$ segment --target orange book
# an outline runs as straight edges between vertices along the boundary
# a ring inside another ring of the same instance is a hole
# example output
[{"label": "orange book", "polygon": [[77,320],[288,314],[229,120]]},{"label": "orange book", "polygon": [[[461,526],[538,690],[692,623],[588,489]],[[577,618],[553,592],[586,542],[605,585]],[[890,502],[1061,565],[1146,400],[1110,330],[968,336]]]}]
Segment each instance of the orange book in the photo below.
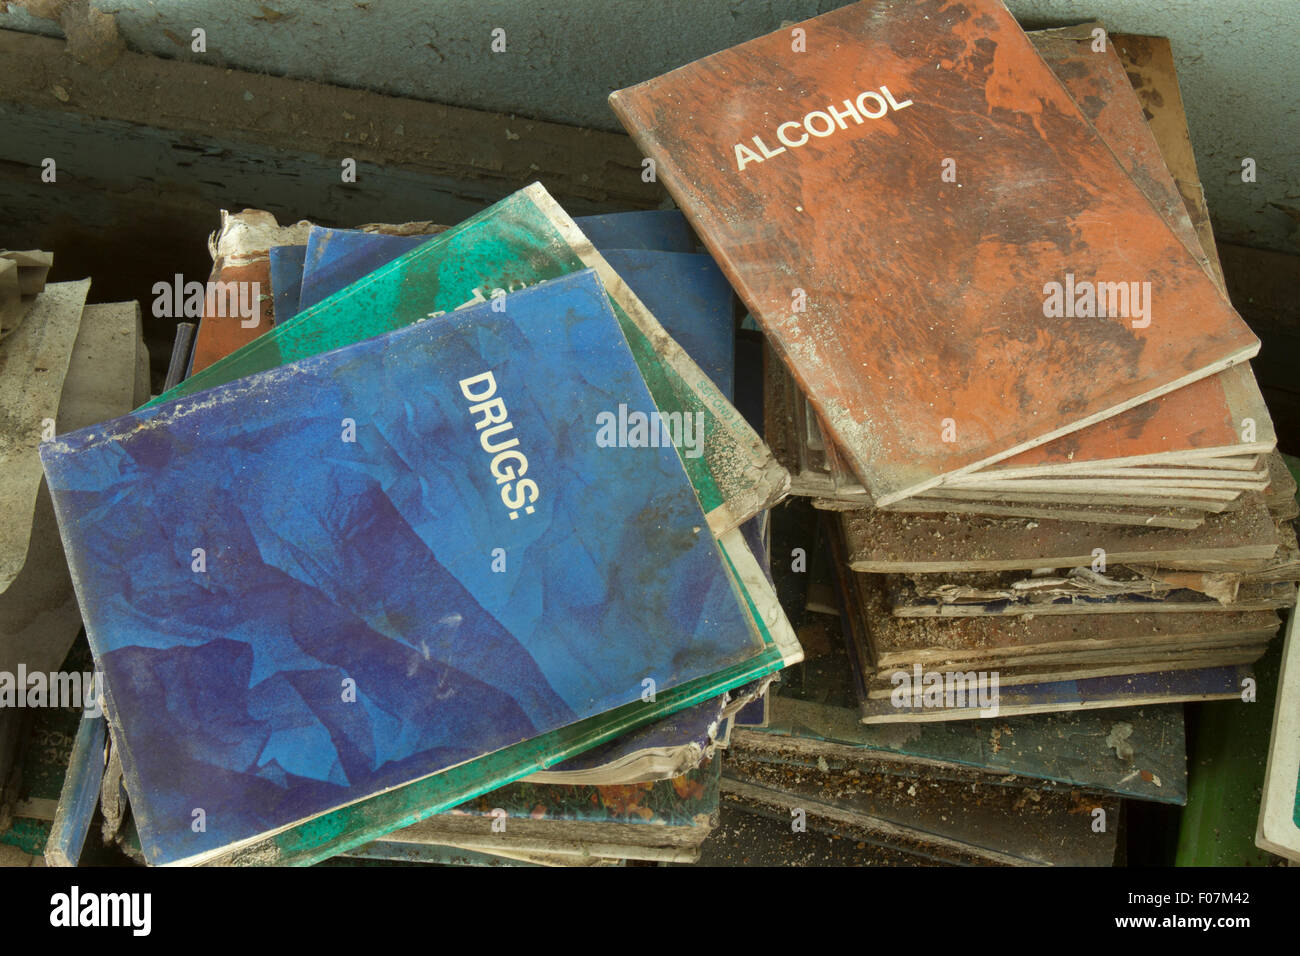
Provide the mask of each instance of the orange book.
[{"label": "orange book", "polygon": [[280,227],[272,214],[259,210],[246,209],[233,215],[222,210],[222,229],[208,241],[214,264],[206,289],[203,314],[196,333],[191,374],[199,372],[250,342],[271,328],[275,321],[268,250],[274,245],[304,244],[309,226],[306,222]]},{"label": "orange book", "polygon": [[800,384],[853,469],[879,505],[887,504],[1102,420],[1243,361],[1258,351],[1258,341],[1116,158],[999,0],[868,0],[740,45],[610,96],[614,107]]}]

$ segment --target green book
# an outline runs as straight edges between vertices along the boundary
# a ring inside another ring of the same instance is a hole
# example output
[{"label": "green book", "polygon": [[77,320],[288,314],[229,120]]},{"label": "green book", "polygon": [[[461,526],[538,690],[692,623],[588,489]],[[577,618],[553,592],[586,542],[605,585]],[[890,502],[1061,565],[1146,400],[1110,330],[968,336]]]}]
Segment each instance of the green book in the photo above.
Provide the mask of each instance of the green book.
[{"label": "green book", "polygon": [[502,294],[586,268],[595,268],[607,291],[635,359],[661,414],[699,416],[704,431],[702,447],[682,453],[682,461],[715,535],[720,535],[778,502],[788,491],[789,477],[754,430],[618,276],[541,184],[534,183],[307,309],[159,396],[151,405],[190,395],[229,381],[338,348]]}]

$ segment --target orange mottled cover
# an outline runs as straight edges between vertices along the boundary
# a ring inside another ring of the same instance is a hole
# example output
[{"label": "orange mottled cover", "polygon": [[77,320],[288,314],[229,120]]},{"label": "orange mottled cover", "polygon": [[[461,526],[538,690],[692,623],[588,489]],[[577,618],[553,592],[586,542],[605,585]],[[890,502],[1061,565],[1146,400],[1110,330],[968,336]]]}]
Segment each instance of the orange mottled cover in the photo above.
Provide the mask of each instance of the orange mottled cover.
[{"label": "orange mottled cover", "polygon": [[[867,0],[716,54],[611,96],[611,103],[765,331],[878,505],[888,504],[1117,413],[1247,359],[1259,343],[1119,162],[999,0]],[[1047,317],[1044,306],[1049,283],[1067,283],[1067,276],[1090,282],[1149,283],[1148,315]]]}]

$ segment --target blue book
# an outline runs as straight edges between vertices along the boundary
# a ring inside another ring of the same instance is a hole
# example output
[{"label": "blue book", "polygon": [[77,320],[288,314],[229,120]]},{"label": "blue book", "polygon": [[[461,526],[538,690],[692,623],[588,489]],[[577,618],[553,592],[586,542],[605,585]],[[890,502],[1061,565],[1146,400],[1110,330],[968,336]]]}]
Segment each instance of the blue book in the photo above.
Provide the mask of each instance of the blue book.
[{"label": "blue book", "polygon": [[291,318],[300,311],[300,299],[304,265],[308,248],[304,245],[273,246],[268,253],[273,302],[273,315],[277,323]]},{"label": "blue book", "polygon": [[682,213],[676,209],[623,212],[574,218],[575,223],[599,251],[618,249],[688,253],[699,252],[702,248]]},{"label": "blue book", "polygon": [[355,230],[312,226],[309,232],[302,272],[299,310],[313,306],[327,297],[431,239],[435,235],[393,235]]},{"label": "blue book", "polygon": [[600,283],[588,269],[526,290],[55,438],[40,449],[92,650],[106,678],[106,713],[121,744],[126,784],[149,863],[203,862],[336,809],[447,771],[461,786],[429,806],[431,812],[482,792],[466,768],[556,730],[615,710],[629,721],[646,696],[705,681],[715,694],[778,669],[783,653],[763,641],[744,611],[675,449],[650,447],[613,455],[594,441],[596,415],[619,404],[653,405]]}]

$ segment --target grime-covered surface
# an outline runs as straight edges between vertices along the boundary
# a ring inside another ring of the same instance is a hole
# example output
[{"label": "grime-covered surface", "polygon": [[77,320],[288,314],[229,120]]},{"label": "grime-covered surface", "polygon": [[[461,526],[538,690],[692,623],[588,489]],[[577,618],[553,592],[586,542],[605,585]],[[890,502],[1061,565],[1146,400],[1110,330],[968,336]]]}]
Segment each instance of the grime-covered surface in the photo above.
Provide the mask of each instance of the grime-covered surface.
[{"label": "grime-covered surface", "polygon": [[0,413],[4,422],[0,434],[0,593],[7,590],[19,575],[27,559],[41,474],[37,449],[49,425],[55,421],[90,282],[85,280],[73,283],[54,283],[36,297],[21,324],[0,343]]},{"label": "grime-covered surface", "polygon": [[876,511],[847,512],[843,521],[851,566],[860,571],[930,572],[1088,566],[1095,560],[1094,548],[1103,548],[1110,563],[1216,562],[1214,566],[1239,566],[1245,570],[1256,568],[1277,552],[1280,540],[1274,521],[1261,497],[1247,494],[1240,510],[1209,515],[1200,527],[1187,530],[1130,527],[1050,520],[999,519],[965,515],[921,515]]},{"label": "grime-covered surface", "polygon": [[[856,768],[822,769],[751,762],[733,755],[724,769],[723,794],[797,815],[801,809],[807,818],[881,840],[898,840],[904,845],[920,846],[941,857],[951,853],[1009,865],[1056,865],[1109,866],[1113,863],[1120,802],[1116,797],[1096,797],[1076,791],[1047,791],[992,782],[942,780],[932,776],[909,778],[893,774],[869,773]],[[1110,823],[1105,832],[1095,832],[1091,826],[1096,809],[1104,810]]]},{"label": "grime-covered surface", "polygon": [[[1122,708],[1105,711],[994,717],[965,721],[864,725],[858,719],[857,701],[848,679],[848,664],[841,649],[836,649],[788,670],[771,703],[771,715],[768,727],[734,730],[729,754],[797,763],[886,761],[902,774],[909,767],[946,768],[947,774],[960,770],[1038,782],[1039,787],[1060,784],[1117,792],[1125,796],[1181,804],[1187,791],[1182,717],[1180,706]],[[1106,743],[1115,725],[1129,727],[1129,748],[1121,755]]]}]

